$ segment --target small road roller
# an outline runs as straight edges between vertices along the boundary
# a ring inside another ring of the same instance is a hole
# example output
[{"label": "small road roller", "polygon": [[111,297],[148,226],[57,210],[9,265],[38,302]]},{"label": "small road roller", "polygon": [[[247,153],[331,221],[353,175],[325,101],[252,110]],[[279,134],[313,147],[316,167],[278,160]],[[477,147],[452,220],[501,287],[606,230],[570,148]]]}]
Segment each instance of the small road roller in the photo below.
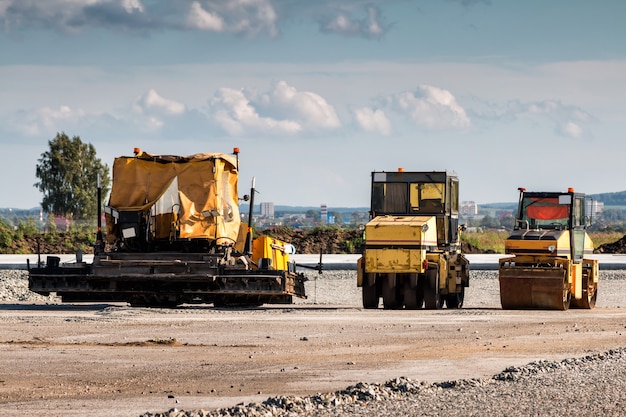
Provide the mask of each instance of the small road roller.
[{"label": "small road roller", "polygon": [[570,308],[594,309],[597,297],[598,277],[598,261],[589,257],[593,252],[593,243],[586,230],[591,223],[591,217],[585,214],[585,195],[570,188],[567,192],[529,192],[519,187],[520,195],[515,221],[514,230],[505,242],[505,252],[508,256],[499,260],[499,280],[501,304],[503,309],[543,309],[566,310]]}]

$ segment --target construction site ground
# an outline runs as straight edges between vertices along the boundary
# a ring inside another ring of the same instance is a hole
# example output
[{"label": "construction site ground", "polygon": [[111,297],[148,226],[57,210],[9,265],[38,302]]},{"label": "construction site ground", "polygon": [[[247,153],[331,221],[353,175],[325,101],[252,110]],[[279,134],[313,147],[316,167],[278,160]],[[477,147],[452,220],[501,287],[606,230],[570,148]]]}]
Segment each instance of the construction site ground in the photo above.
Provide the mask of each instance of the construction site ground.
[{"label": "construction site ground", "polygon": [[0,307],[0,410],[11,416],[137,416],[147,411],[155,412],[172,409],[210,409],[261,400],[278,395],[301,395],[335,391],[360,382],[382,382],[401,376],[428,382],[489,377],[512,365],[521,365],[538,360],[553,360],[583,356],[626,345],[626,271],[613,271],[610,279],[602,281],[596,310],[541,311],[503,311],[499,305],[496,273],[476,272],[466,294],[466,307],[460,310],[418,311],[361,310],[360,293],[355,284],[355,271],[335,271],[306,284],[309,298],[292,305],[263,306],[259,308],[219,309],[208,306],[187,306],[176,309],[131,308],[123,304],[47,304],[43,302],[3,302]]}]

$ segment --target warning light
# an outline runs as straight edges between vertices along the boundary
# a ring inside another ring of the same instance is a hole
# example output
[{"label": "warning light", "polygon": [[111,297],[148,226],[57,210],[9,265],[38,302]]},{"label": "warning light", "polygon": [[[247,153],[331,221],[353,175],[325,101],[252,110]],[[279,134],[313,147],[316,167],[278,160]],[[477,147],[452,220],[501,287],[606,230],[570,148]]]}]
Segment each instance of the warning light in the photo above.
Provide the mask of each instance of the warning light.
[{"label": "warning light", "polygon": [[568,193],[572,193],[574,192],[574,188],[573,187],[569,187],[568,189]]},{"label": "warning light", "polygon": [[398,168],[398,172],[404,172],[404,168],[400,168],[402,167]]},{"label": "warning light", "polygon": [[240,151],[241,150],[237,147],[235,147],[234,149],[233,147],[233,152],[234,154],[238,154]]},{"label": "warning light", "polygon": [[140,153],[141,153],[141,152],[140,148],[136,147],[133,149],[133,153],[136,155]]}]

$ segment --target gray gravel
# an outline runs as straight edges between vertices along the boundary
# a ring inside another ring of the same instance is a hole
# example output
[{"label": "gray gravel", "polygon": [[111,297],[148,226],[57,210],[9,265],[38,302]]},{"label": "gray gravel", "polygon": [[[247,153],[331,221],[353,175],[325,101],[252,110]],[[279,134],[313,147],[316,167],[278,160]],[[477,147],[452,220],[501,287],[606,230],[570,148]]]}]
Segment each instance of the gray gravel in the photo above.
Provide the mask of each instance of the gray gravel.
[{"label": "gray gravel", "polygon": [[5,303],[15,302],[42,303],[59,303],[60,301],[59,297],[53,296],[45,297],[28,290],[27,272],[22,270],[0,270],[0,302]]},{"label": "gray gravel", "polygon": [[[209,411],[172,409],[165,412],[144,414],[140,417],[227,416],[421,416],[559,416],[563,415],[580,416],[626,415],[626,348],[619,347],[603,353],[563,360],[559,362],[549,361],[534,362],[522,367],[511,367],[490,378],[428,383],[399,377],[382,384],[359,383],[340,391],[307,396],[271,397],[261,403],[240,404],[232,407]],[[360,290],[355,287],[355,271],[329,271],[320,276],[309,274],[310,280],[307,284],[308,300],[296,300],[300,304],[336,304],[360,306]],[[39,296],[28,291],[26,273],[22,271],[0,270],[0,303],[59,303],[59,298]],[[465,308],[499,307],[497,271],[472,271],[470,286],[466,293]],[[601,271],[597,308],[626,308],[626,300],[620,297],[626,284],[626,270]]]},{"label": "gray gravel", "polygon": [[459,380],[429,384],[404,378],[397,378],[382,384],[359,383],[340,391],[304,397],[272,397],[261,403],[252,403],[208,412],[203,410],[187,411],[172,409],[163,413],[146,413],[140,417],[271,416],[449,416],[617,416],[626,413],[626,397],[623,391],[626,379],[626,349],[621,348],[599,354],[556,362],[548,361],[534,362],[522,367],[511,367],[488,379]]}]

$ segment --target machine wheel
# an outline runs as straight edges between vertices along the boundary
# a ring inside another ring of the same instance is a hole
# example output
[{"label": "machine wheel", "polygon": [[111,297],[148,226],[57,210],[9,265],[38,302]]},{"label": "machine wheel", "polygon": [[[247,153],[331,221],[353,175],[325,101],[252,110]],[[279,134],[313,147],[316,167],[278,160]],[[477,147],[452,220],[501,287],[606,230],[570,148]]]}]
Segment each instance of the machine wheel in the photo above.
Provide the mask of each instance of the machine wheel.
[{"label": "machine wheel", "polygon": [[571,308],[592,309],[595,307],[597,297],[597,283],[594,283],[592,279],[590,281],[588,274],[583,274],[583,296],[581,300],[571,299]]},{"label": "machine wheel", "polygon": [[386,276],[382,278],[382,291],[383,305],[385,309],[398,309],[401,305],[398,299],[399,298],[396,293],[397,287],[391,285],[391,281],[390,277]]},{"label": "machine wheel", "polygon": [[424,301],[423,298],[423,284],[417,276],[417,283],[416,287],[412,287],[411,282],[411,273],[410,275],[405,276],[404,283],[404,290],[403,295],[405,308],[410,310],[421,309]]},{"label": "machine wheel", "polygon": [[379,304],[379,295],[377,292],[376,280],[374,278],[374,283],[368,284],[369,279],[366,279],[362,287],[362,301],[364,309],[377,309]]},{"label": "machine wheel", "polygon": [[558,306],[560,310],[564,311],[568,309],[569,309],[571,301],[571,293],[569,287],[569,286],[566,281],[565,286],[566,287],[563,291],[563,299],[562,306],[560,305]]},{"label": "machine wheel", "polygon": [[446,296],[446,302],[447,308],[455,309],[460,308],[462,307],[464,299],[464,291],[465,287],[461,287],[461,292],[457,293],[450,294]]},{"label": "machine wheel", "polygon": [[443,303],[443,299],[439,293],[439,269],[437,265],[435,268],[429,268],[426,272],[426,278],[424,284],[424,300],[426,309],[438,309],[442,308]]},{"label": "machine wheel", "polygon": [[416,290],[417,302],[420,306],[420,308],[423,307],[424,303],[425,282],[426,280],[424,274],[420,274],[419,276],[418,274],[418,280]]}]

